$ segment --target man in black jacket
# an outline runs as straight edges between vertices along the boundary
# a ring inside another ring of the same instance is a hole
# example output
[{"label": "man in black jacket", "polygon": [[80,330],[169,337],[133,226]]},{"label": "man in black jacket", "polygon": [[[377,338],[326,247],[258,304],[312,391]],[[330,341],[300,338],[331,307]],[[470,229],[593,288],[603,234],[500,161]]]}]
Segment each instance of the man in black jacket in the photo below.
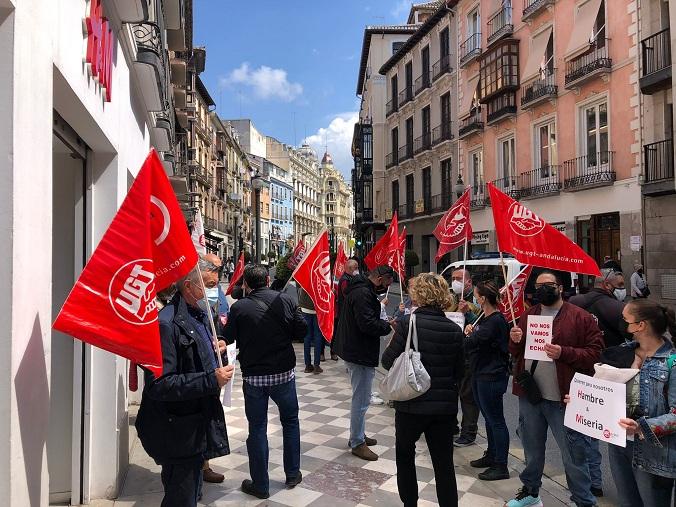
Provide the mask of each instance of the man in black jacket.
[{"label": "man in black jacket", "polygon": [[[170,302],[159,314],[160,335],[163,358],[163,373],[158,379],[150,371],[145,371],[145,384],[136,424],[138,435],[145,450],[162,468],[161,476],[165,494],[161,507],[196,507],[201,488],[203,461],[230,453],[223,410],[219,397],[220,389],[232,378],[233,366],[218,367],[209,320],[210,316],[202,307],[204,294],[196,269],[177,283],[177,292]],[[206,288],[216,287],[218,280],[217,270],[206,260],[200,259],[199,263]],[[225,342],[219,341],[220,353],[225,352]]]},{"label": "man in black jacket", "polygon": [[351,280],[345,292],[345,297],[342,305],[334,350],[345,362],[350,376],[352,394],[349,444],[354,455],[366,460],[374,461],[379,458],[369,447],[378,443],[373,439],[367,438],[365,434],[365,415],[370,402],[372,383],[380,357],[380,337],[388,334],[391,330],[389,323],[380,319],[381,307],[377,294],[385,292],[393,280],[394,271],[388,266],[380,266],[369,273],[368,277],[356,276]]},{"label": "man in black jacket", "polygon": [[300,461],[300,434],[295,377],[296,356],[293,347],[293,340],[303,338],[307,331],[307,326],[296,305],[288,295],[267,288],[269,279],[266,267],[252,265],[245,268],[243,287],[245,297],[232,306],[225,329],[225,336],[228,343],[237,342],[242,373],[246,415],[249,428],[247,447],[251,480],[243,480],[242,491],[263,500],[269,497],[267,421],[268,399],[272,399],[278,407],[283,431],[286,486],[291,489],[301,482]]}]

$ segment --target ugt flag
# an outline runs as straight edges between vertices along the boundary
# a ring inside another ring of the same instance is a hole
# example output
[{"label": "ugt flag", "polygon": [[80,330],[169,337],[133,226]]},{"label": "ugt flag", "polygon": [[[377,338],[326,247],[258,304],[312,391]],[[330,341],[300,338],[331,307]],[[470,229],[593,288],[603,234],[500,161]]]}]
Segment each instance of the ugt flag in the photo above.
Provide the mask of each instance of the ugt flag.
[{"label": "ugt flag", "polygon": [[196,250],[199,254],[203,255],[207,253],[204,229],[201,211],[197,208],[194,218],[193,223],[193,227],[191,237]]},{"label": "ugt flag", "polygon": [[329,253],[328,232],[324,231],[319,237],[314,245],[301,261],[292,276],[311,298],[315,307],[319,327],[327,341],[331,341],[333,336],[334,320],[334,296]]},{"label": "ugt flag", "polygon": [[[512,318],[512,314],[509,305],[509,297],[511,297],[512,304],[514,312],[514,318],[519,319],[525,310],[525,288],[532,271],[532,266],[526,266],[509,285],[502,288],[500,292],[501,298],[498,309],[505,317],[510,322]],[[506,295],[508,290],[510,291],[510,296]]]},{"label": "ugt flag", "polygon": [[344,250],[344,246],[341,240],[338,245],[338,249],[334,267],[334,277],[337,281],[341,278],[345,271],[345,265],[348,260]]},{"label": "ugt flag", "polygon": [[295,269],[298,264],[304,256],[306,252],[306,247],[302,239],[296,244],[296,245],[286,265],[291,269]]},{"label": "ugt flag", "polygon": [[158,377],[162,371],[162,358],[156,302],[156,293],[190,272],[197,262],[198,258],[179,205],[156,152],[151,150],[128,194],[70,293],[53,325],[55,329],[88,343],[126,358],[151,370]]},{"label": "ugt flag", "polygon": [[244,257],[244,253],[243,250],[240,254],[235,270],[233,274],[230,279],[228,287],[225,295],[230,295],[232,291],[236,285],[243,275],[245,266]]},{"label": "ugt flag", "polygon": [[444,215],[432,233],[438,239],[439,245],[435,261],[438,262],[447,253],[464,244],[465,241],[471,241],[473,232],[470,221],[470,197],[471,187],[468,187],[462,195]]},{"label": "ugt flag", "polygon": [[397,271],[400,280],[405,280],[405,252],[407,235],[406,234],[406,227],[404,226],[401,234],[398,239],[397,256],[397,263],[396,268],[392,268]]},{"label": "ugt flag", "polygon": [[599,277],[600,273],[597,263],[576,244],[519,202],[511,198],[499,190],[493,184],[487,183],[494,219],[499,251],[512,253],[516,259],[522,263],[557,270],[587,274]]},{"label": "ugt flag", "polygon": [[390,225],[385,233],[375,245],[364,259],[364,261],[370,271],[379,266],[388,265],[397,270],[398,259],[396,254],[399,248],[398,220],[396,211],[391,221]]}]

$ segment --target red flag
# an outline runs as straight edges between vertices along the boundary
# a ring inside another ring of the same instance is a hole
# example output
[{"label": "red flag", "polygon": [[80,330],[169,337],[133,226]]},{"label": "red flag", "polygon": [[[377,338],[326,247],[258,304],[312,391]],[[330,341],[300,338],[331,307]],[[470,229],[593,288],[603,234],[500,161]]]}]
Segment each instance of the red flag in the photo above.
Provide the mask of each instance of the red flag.
[{"label": "red flag", "polygon": [[397,263],[396,267],[392,267],[397,271],[399,278],[403,281],[405,278],[405,252],[407,235],[406,232],[406,228],[404,225],[401,235],[399,236],[398,243],[397,253],[398,253]]},{"label": "red flag", "polygon": [[470,221],[470,197],[471,187],[468,187],[462,195],[444,215],[433,232],[435,236],[439,241],[439,247],[434,261],[437,262],[447,253],[462,245],[466,241],[471,241],[473,232]]},{"label": "red flag", "polygon": [[345,271],[345,265],[348,260],[344,250],[343,242],[341,241],[338,245],[338,249],[334,267],[334,278],[337,280],[341,278]]},{"label": "red flag", "polygon": [[306,253],[306,247],[302,239],[301,239],[296,245],[292,254],[287,263],[287,266],[291,269],[295,269],[298,264],[302,259]]},{"label": "red flag", "polygon": [[499,311],[501,311],[508,321],[511,321],[512,317],[509,305],[509,301],[506,290],[510,291],[514,314],[514,319],[519,319],[525,310],[525,288],[532,271],[532,266],[526,266],[520,274],[507,286],[503,287],[500,292],[502,297],[498,307]]},{"label": "red flag", "polygon": [[498,244],[500,251],[512,253],[516,259],[525,264],[558,270],[600,276],[600,272],[597,263],[577,245],[522,204],[506,195],[489,182],[488,187],[495,225]]},{"label": "red flag", "polygon": [[314,304],[320,329],[326,340],[331,341],[333,336],[334,320],[334,297],[329,254],[328,232],[324,231],[319,237],[311,249],[300,262],[293,275],[298,284],[307,292]]},{"label": "red flag", "polygon": [[245,264],[244,258],[244,254],[243,250],[240,254],[235,270],[232,276],[231,276],[227,290],[225,294],[229,296],[237,283],[241,278],[243,276]]},{"label": "red flag", "polygon": [[388,265],[397,270],[396,264],[397,260],[395,255],[399,248],[398,222],[397,213],[395,212],[389,227],[385,233],[367,255],[364,261],[370,271],[379,266]]},{"label": "red flag", "polygon": [[88,343],[126,358],[153,371],[159,377],[162,371],[162,357],[155,294],[191,271],[197,263],[198,257],[176,198],[156,152],[151,150],[128,194],[65,302],[53,325],[55,329]]}]

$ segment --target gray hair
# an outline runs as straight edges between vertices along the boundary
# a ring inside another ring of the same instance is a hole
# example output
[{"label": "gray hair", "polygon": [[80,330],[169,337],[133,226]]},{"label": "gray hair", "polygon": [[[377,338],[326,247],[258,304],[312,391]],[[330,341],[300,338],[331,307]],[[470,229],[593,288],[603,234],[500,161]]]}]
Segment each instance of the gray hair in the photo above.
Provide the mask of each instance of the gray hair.
[{"label": "gray hair", "polygon": [[612,268],[600,268],[601,276],[595,277],[594,283],[594,287],[598,288],[602,287],[606,283],[611,283],[615,281],[619,277],[624,275]]},{"label": "gray hair", "polygon": [[205,273],[206,272],[211,272],[218,271],[218,267],[212,263],[204,259],[200,256],[198,263],[199,271],[196,269],[191,270],[188,274],[177,281],[176,284],[178,290],[182,292],[184,285],[185,281],[189,281],[198,285],[200,282],[199,272]]}]

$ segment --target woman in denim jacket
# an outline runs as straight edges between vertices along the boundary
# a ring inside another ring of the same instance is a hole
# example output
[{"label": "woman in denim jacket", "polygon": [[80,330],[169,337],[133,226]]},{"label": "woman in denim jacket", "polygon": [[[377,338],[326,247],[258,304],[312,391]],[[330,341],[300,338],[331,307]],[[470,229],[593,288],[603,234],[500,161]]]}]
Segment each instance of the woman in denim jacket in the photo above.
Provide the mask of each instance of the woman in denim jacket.
[{"label": "woman in denim jacket", "polygon": [[676,336],[676,320],[673,311],[647,299],[633,300],[624,307],[621,324],[628,339],[633,337],[633,342],[607,349],[602,356],[602,361],[620,367],[630,367],[640,369],[640,374],[627,384],[628,395],[634,392],[635,404],[628,404],[628,418],[620,419],[620,425],[627,430],[627,436],[634,435],[634,441],[627,441],[627,448],[609,445],[609,461],[621,505],[636,507],[667,507],[672,505],[672,493],[676,476],[676,371],[672,372],[674,348],[673,344],[665,335],[668,330],[671,336]]}]

